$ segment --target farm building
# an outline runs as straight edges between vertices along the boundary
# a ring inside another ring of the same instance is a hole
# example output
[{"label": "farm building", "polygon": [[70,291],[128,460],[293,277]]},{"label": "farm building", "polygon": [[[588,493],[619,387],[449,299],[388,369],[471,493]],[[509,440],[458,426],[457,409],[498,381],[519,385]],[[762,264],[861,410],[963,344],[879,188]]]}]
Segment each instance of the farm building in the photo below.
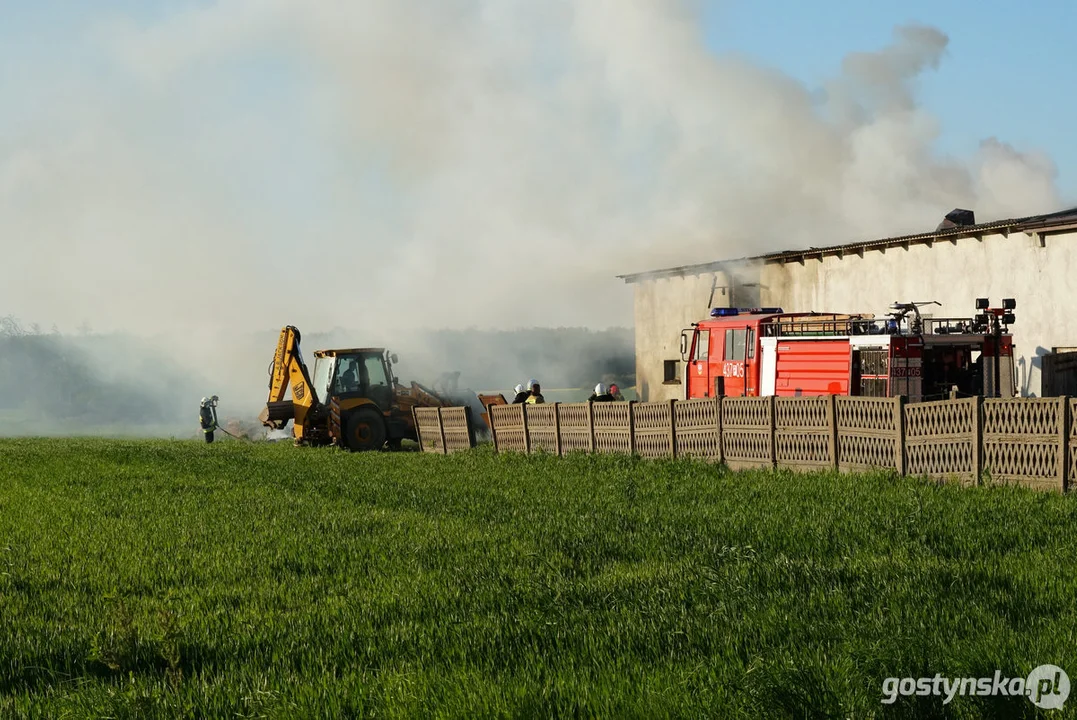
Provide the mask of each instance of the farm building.
[{"label": "farm building", "polygon": [[1075,373],[1063,371],[1077,356],[1065,354],[1077,347],[1077,315],[1072,304],[1077,273],[1077,208],[1056,213],[975,224],[972,212],[955,210],[934,230],[919,234],[635,273],[618,276],[634,286],[634,303],[637,387],[641,401],[683,397],[684,366],[680,348],[681,330],[706,317],[711,307],[781,307],[787,312],[885,313],[892,302],[938,301],[942,306],[924,308],[924,317],[969,317],[975,314],[975,298],[987,297],[997,304],[1004,298],[1016,298],[1016,322],[1012,328],[1018,393],[1027,397],[1075,393],[1070,384]]}]

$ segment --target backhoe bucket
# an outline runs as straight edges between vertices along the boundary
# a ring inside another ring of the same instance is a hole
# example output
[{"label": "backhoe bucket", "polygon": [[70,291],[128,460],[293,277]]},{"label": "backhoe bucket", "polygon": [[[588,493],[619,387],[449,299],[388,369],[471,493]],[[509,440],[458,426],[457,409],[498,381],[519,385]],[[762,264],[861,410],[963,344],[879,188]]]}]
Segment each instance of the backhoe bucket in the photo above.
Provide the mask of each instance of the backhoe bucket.
[{"label": "backhoe bucket", "polygon": [[290,400],[287,401],[269,402],[259,415],[259,419],[263,425],[276,429],[282,429],[288,421],[294,419],[295,414],[294,403]]},{"label": "backhoe bucket", "polygon": [[477,393],[477,396],[484,410],[481,414],[482,420],[492,432],[492,423],[489,416],[489,409],[490,405],[497,405],[508,404],[503,394],[499,393],[495,395],[491,394],[487,394]]}]

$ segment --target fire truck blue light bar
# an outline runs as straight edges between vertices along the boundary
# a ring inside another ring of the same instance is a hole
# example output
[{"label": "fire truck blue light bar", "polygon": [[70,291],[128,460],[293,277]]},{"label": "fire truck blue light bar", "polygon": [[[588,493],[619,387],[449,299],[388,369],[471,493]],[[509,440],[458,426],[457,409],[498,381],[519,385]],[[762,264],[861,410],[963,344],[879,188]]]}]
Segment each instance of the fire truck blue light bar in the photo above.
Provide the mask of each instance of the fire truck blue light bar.
[{"label": "fire truck blue light bar", "polygon": [[781,307],[763,307],[761,308],[713,308],[710,312],[710,317],[726,317],[737,316],[741,314],[780,314],[784,312]]}]

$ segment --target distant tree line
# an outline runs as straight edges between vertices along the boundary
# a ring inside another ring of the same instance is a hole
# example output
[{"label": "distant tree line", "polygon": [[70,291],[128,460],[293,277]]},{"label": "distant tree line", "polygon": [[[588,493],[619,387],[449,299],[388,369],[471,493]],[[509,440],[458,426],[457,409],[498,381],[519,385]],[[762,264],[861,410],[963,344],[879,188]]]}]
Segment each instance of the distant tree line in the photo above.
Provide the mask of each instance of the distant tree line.
[{"label": "distant tree line", "polygon": [[0,428],[8,432],[21,421],[61,421],[66,424],[107,425],[167,424],[181,420],[182,411],[191,405],[191,383],[182,372],[131,339],[112,336],[67,337],[54,329],[46,334],[36,325],[23,326],[14,316],[0,317]]}]

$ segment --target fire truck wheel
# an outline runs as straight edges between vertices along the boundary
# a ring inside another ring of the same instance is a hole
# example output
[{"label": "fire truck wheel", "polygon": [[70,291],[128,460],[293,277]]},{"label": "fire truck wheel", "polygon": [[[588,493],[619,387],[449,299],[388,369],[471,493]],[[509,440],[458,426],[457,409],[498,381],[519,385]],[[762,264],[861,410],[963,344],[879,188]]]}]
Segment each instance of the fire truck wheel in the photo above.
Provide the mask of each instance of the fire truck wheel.
[{"label": "fire truck wheel", "polygon": [[350,414],[345,424],[345,441],[349,450],[356,451],[378,450],[385,444],[386,432],[384,420],[380,414],[373,408],[360,407]]}]

